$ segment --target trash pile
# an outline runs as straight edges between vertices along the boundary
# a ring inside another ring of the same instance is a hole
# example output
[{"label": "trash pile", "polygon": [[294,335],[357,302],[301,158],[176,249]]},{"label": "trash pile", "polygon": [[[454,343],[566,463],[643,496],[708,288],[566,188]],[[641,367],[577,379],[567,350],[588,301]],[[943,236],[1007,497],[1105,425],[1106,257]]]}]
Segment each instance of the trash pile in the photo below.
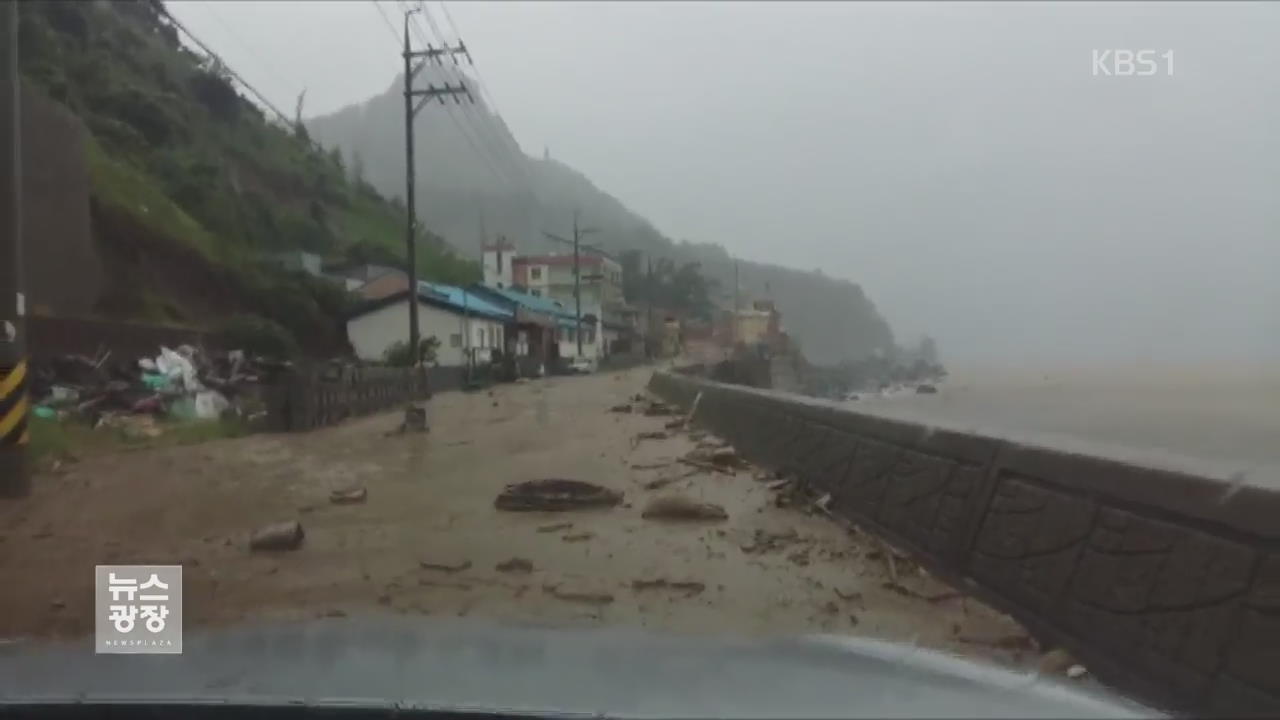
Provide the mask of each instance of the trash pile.
[{"label": "trash pile", "polygon": [[138,358],[132,362],[113,358],[110,350],[102,351],[96,359],[83,355],[63,355],[35,368],[32,390],[33,415],[45,419],[83,419],[96,428],[106,426],[121,428],[131,435],[154,437],[162,432],[153,424],[158,417],[179,420],[213,420],[229,415],[250,419],[262,413],[248,413],[245,401],[254,395],[250,389],[287,367],[288,363],[248,357],[240,349],[218,354],[206,352],[189,345],[180,345],[175,350],[162,346],[156,356]]}]

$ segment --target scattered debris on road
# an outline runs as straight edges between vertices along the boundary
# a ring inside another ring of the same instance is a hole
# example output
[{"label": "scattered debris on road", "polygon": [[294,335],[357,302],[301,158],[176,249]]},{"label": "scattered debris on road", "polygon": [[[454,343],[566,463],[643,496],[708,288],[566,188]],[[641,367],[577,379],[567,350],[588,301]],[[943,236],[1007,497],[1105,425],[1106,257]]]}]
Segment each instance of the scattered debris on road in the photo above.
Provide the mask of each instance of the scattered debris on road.
[{"label": "scattered debris on road", "polygon": [[678,409],[664,402],[655,400],[650,402],[643,412],[644,416],[667,416],[681,414]]},{"label": "scattered debris on road", "polygon": [[723,507],[713,503],[697,501],[683,496],[673,495],[653,499],[645,507],[642,512],[642,517],[646,519],[687,520],[711,520],[716,521],[728,519],[728,515]]},{"label": "scattered debris on road", "polygon": [[682,418],[677,418],[664,423],[664,429],[669,431],[682,429],[685,425],[685,420]]},{"label": "scattered debris on road", "polygon": [[615,405],[609,408],[609,412],[614,413],[631,413],[633,410],[633,406],[630,404],[618,404],[620,405]]},{"label": "scattered debris on road", "polygon": [[535,532],[542,533],[547,533],[556,532],[572,528],[574,524],[571,522],[565,522],[563,523],[556,523],[544,525],[537,527]]},{"label": "scattered debris on road", "polygon": [[752,539],[748,544],[740,545],[740,549],[746,554],[761,554],[785,548],[799,541],[798,533],[793,529],[778,533],[771,533],[761,529],[756,529]]},{"label": "scattered debris on road", "polygon": [[916,390],[917,394],[936,394],[938,391],[936,386],[928,384],[922,384],[917,386]]},{"label": "scattered debris on road", "polygon": [[671,465],[673,461],[666,461],[664,462],[636,464],[630,465],[631,469],[642,470],[657,469],[667,467]]},{"label": "scattered debris on road", "polygon": [[637,434],[633,439],[633,446],[637,445],[640,441],[647,440],[660,440],[668,438],[668,433],[664,431],[658,430],[656,431],[644,431]]},{"label": "scattered debris on road", "polygon": [[364,486],[352,488],[338,489],[331,491],[329,499],[332,504],[355,504],[364,503],[367,498],[367,489]]},{"label": "scattered debris on road", "polygon": [[528,481],[508,485],[497,497],[494,504],[497,509],[507,511],[561,511],[616,506],[622,502],[623,494],[595,484],[574,480],[553,478]]},{"label": "scattered debris on road", "polygon": [[595,591],[572,589],[563,589],[557,584],[542,585],[544,592],[558,599],[595,605],[602,605],[614,602],[614,597],[611,593]]},{"label": "scattered debris on road", "polygon": [[593,532],[585,531],[583,532],[569,534],[562,536],[561,539],[564,542],[582,542],[594,538],[595,534]]},{"label": "scattered debris on road", "polygon": [[529,559],[518,557],[514,557],[495,565],[495,571],[526,574],[533,571],[533,563]]},{"label": "scattered debris on road", "polygon": [[638,591],[653,589],[668,589],[682,591],[689,597],[704,592],[706,585],[702,582],[690,580],[674,581],[663,578],[654,579],[637,579],[632,581],[631,586],[633,590]]},{"label": "scattered debris on road", "polygon": [[400,425],[394,430],[387,433],[388,436],[403,434],[410,432],[428,432],[429,430],[426,419],[426,408],[410,405],[405,410],[403,419]]},{"label": "scattered debris on road", "polygon": [[468,569],[472,567],[472,561],[463,559],[455,562],[438,562],[423,560],[419,560],[419,566],[423,569],[440,571],[450,573],[460,572]]},{"label": "scattered debris on road", "polygon": [[298,521],[289,521],[267,525],[253,532],[250,538],[250,549],[266,551],[289,550],[297,549],[303,542],[305,535],[303,528]]}]

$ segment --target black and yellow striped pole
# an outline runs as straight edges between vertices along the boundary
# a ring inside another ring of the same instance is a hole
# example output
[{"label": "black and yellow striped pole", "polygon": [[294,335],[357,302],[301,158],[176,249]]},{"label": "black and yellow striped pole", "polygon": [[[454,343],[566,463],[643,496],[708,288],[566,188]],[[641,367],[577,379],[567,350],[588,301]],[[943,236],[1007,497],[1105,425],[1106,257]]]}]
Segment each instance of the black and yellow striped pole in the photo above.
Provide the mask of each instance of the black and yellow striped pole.
[{"label": "black and yellow striped pole", "polygon": [[26,458],[29,441],[27,388],[28,376],[23,278],[21,195],[20,91],[18,67],[18,4],[16,0],[0,0],[4,4],[0,11],[0,497],[22,497],[30,492],[30,473]]}]

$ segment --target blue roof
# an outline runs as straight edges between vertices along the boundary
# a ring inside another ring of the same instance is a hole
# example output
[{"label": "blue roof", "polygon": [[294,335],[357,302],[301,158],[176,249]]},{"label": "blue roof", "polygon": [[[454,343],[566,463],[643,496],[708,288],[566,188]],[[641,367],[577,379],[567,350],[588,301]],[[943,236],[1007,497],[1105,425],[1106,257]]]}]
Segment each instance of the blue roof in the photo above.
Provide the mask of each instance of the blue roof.
[{"label": "blue roof", "polygon": [[497,288],[485,286],[484,291],[503,297],[509,301],[523,306],[533,311],[547,314],[553,316],[561,326],[569,326],[576,322],[574,313],[560,302],[551,298],[535,296],[507,288]]},{"label": "blue roof", "polygon": [[502,307],[475,293],[456,286],[420,281],[418,285],[419,296],[422,300],[445,304],[472,315],[485,316],[501,320],[510,320],[514,318],[514,311]]}]

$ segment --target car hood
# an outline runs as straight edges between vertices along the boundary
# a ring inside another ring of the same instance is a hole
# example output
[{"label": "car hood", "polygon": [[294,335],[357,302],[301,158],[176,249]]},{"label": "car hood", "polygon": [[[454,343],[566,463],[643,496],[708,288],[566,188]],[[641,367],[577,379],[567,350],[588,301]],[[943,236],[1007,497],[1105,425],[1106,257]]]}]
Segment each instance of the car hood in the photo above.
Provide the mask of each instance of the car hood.
[{"label": "car hood", "polygon": [[1158,713],[1098,689],[1088,690],[1037,675],[1019,674],[915,647],[865,639],[822,635],[784,638],[735,638],[662,635],[630,629],[549,628],[396,616],[369,616],[286,623],[264,623],[186,633],[183,655],[95,655],[91,640],[53,644],[17,642],[0,646],[0,702],[142,701],[399,707],[656,718],[733,717],[1151,717]]}]

